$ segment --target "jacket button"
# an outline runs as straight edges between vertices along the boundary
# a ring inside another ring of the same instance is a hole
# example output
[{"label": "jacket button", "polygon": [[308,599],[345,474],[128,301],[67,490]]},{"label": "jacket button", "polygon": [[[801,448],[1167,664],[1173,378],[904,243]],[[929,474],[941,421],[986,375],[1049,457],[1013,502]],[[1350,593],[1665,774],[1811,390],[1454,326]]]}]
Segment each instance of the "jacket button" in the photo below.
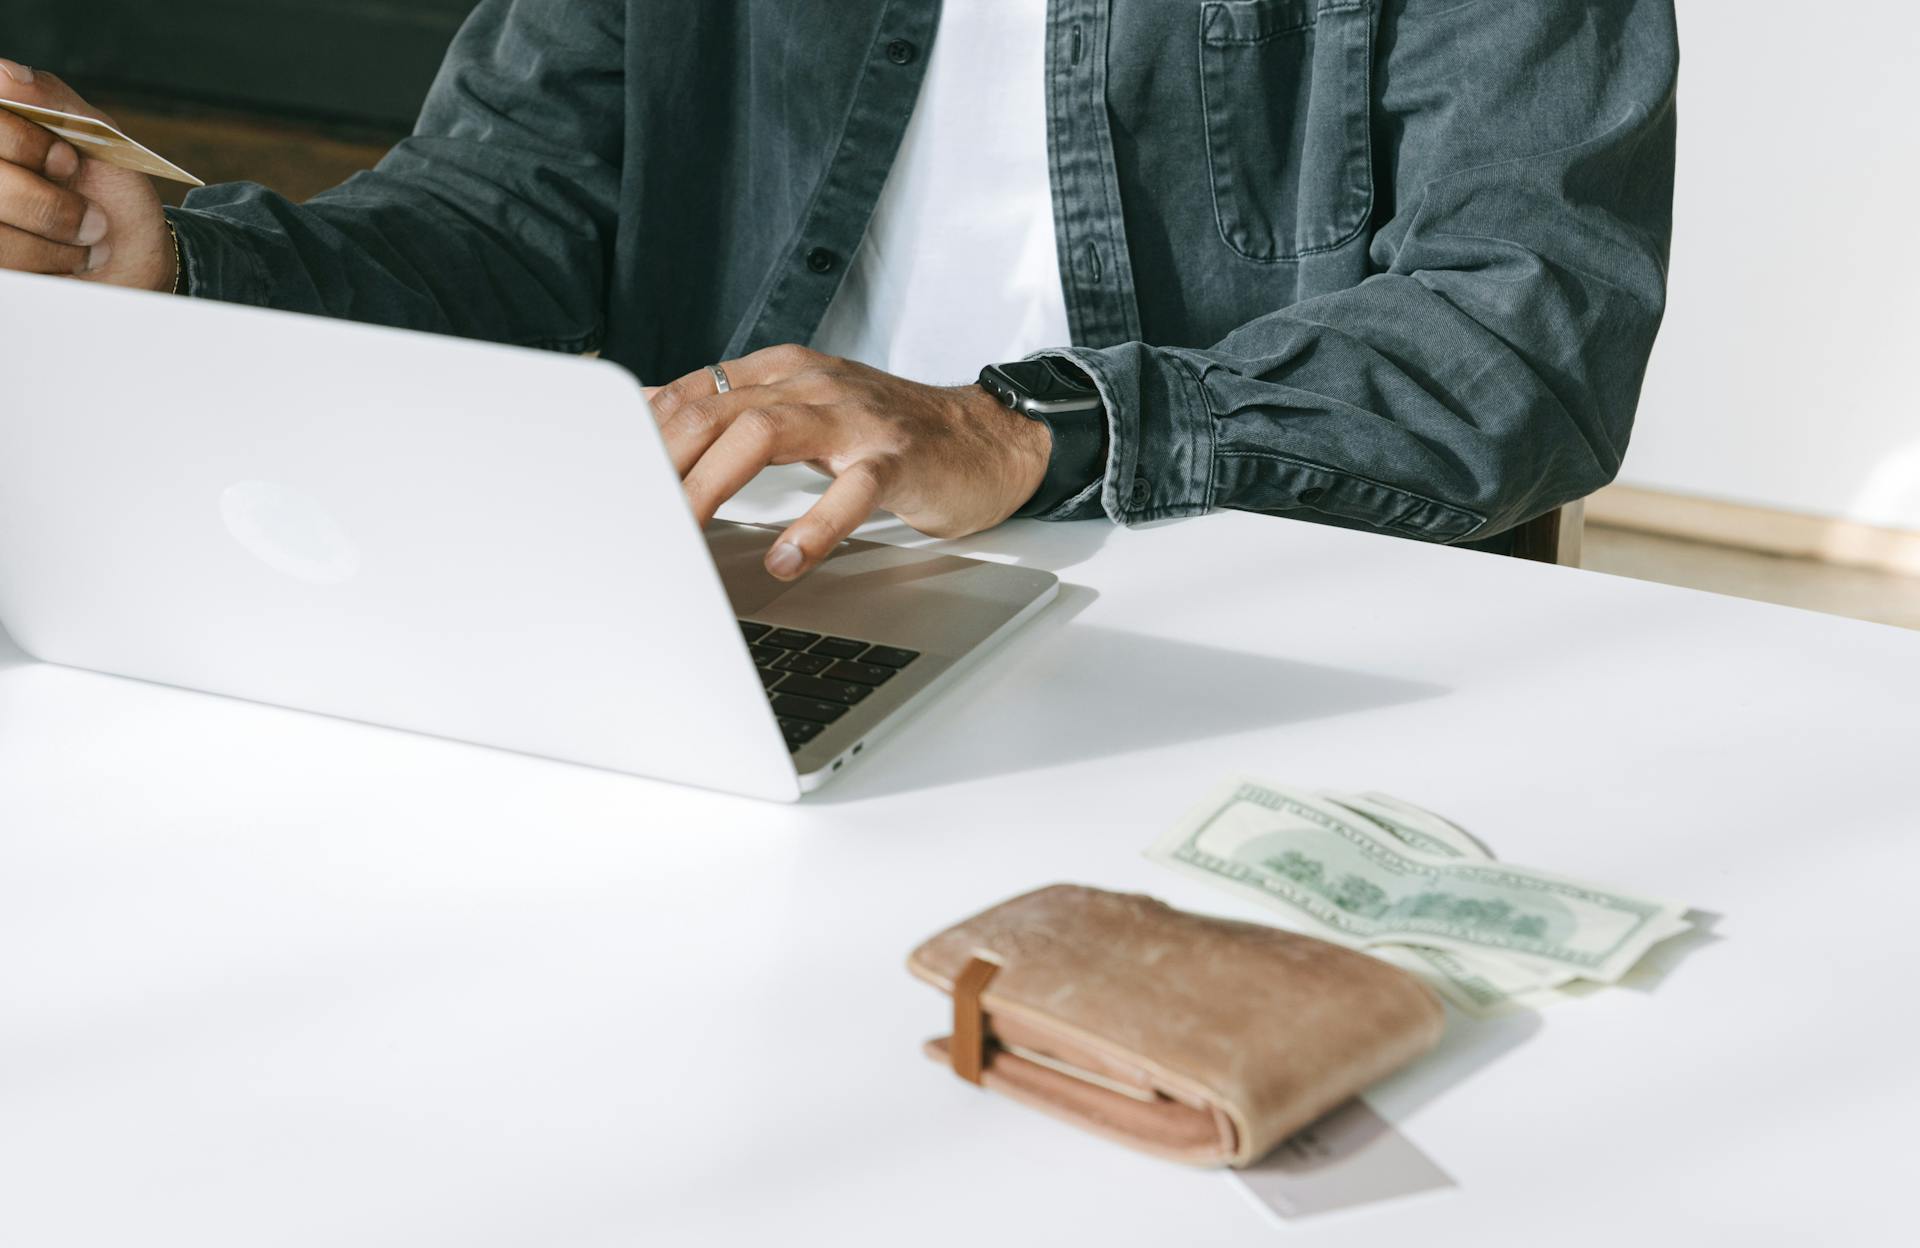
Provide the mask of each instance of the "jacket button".
[{"label": "jacket button", "polygon": [[1297,496],[1297,500],[1301,505],[1312,506],[1321,500],[1324,496],[1326,491],[1321,487],[1311,487],[1300,492]]},{"label": "jacket button", "polygon": [[833,252],[825,248],[815,247],[806,253],[805,261],[808,268],[815,273],[824,274],[832,271],[838,263],[838,256]]},{"label": "jacket button", "polygon": [[917,56],[917,47],[912,42],[901,39],[897,39],[890,42],[886,48],[887,58],[895,65],[905,66],[913,62]]},{"label": "jacket button", "polygon": [[1150,502],[1152,494],[1151,484],[1145,476],[1137,476],[1132,484],[1130,495],[1130,503],[1135,508],[1143,508]]}]

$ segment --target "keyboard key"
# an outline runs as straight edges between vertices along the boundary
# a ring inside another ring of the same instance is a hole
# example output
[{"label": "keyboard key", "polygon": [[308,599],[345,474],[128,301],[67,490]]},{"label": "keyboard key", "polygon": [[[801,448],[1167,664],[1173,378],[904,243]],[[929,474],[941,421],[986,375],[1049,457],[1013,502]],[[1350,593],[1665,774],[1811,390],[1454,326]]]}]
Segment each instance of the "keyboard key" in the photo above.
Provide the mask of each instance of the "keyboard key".
[{"label": "keyboard key", "polygon": [[821,634],[789,629],[778,629],[762,638],[762,644],[769,645],[789,650],[804,650],[811,645],[821,639]]},{"label": "keyboard key", "polygon": [[810,649],[810,653],[825,656],[831,659],[849,659],[858,658],[868,647],[869,643],[847,638],[830,636],[814,644]]},{"label": "keyboard key", "polygon": [[750,643],[757,642],[767,633],[772,630],[770,625],[750,621],[742,620],[739,623],[746,641]]},{"label": "keyboard key", "polygon": [[841,661],[833,665],[825,674],[828,679],[856,683],[869,686],[880,686],[897,674],[897,668],[880,666],[862,661]]},{"label": "keyboard key", "polygon": [[820,674],[832,665],[832,660],[828,657],[812,653],[794,651],[787,653],[773,665],[779,670],[813,676]]},{"label": "keyboard key", "polygon": [[757,668],[763,683],[763,687],[771,690],[786,674],[782,672],[765,668]]},{"label": "keyboard key", "polygon": [[903,668],[919,657],[918,652],[904,649],[876,645],[867,650],[861,657],[863,662],[893,668]]},{"label": "keyboard key", "polygon": [[759,667],[768,667],[781,657],[785,652],[775,647],[758,644],[749,644],[749,650],[754,662]]},{"label": "keyboard key", "polygon": [[824,725],[803,719],[781,718],[778,722],[791,751],[797,751],[800,747],[823,731]]},{"label": "keyboard key", "polygon": [[795,696],[775,692],[771,705],[777,717],[800,719],[826,724],[832,724],[847,711],[846,705],[812,698]]},{"label": "keyboard key", "polygon": [[835,680],[825,680],[805,675],[791,675],[779,686],[782,693],[851,705],[858,703],[872,691],[868,685]]}]

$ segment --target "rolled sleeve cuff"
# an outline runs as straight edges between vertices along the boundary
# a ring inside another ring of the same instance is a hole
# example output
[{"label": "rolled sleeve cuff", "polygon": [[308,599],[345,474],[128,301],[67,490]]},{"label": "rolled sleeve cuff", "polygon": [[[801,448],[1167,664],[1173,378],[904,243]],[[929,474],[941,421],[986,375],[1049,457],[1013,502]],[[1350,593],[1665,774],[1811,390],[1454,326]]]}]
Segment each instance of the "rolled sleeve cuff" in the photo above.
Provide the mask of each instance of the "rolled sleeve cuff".
[{"label": "rolled sleeve cuff", "polygon": [[1213,417],[1197,371],[1180,356],[1134,343],[1110,348],[1065,348],[1041,352],[1030,358],[1059,358],[1069,362],[1092,378],[1105,407],[1109,426],[1108,458],[1102,478],[1044,518],[1052,520],[1091,518],[1103,513],[1115,523],[1130,525],[1203,514],[1211,508],[1214,443]]},{"label": "rolled sleeve cuff", "polygon": [[255,305],[264,305],[269,287],[259,257],[247,246],[236,227],[203,213],[184,208],[169,208],[165,211],[178,239],[185,272],[185,291],[190,296]]}]

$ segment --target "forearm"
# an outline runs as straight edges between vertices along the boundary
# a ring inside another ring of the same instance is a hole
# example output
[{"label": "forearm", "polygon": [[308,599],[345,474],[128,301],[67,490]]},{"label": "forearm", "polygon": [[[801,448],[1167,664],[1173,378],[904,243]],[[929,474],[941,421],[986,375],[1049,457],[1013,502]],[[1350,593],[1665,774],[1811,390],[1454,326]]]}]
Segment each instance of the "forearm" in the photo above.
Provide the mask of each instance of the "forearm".
[{"label": "forearm", "polygon": [[1078,512],[1137,523],[1224,508],[1289,513],[1449,543],[1488,535],[1599,488],[1618,472],[1660,308],[1627,292],[1567,277],[1542,257],[1513,257],[1530,275],[1498,291],[1513,302],[1498,311],[1466,308],[1473,296],[1445,288],[1457,278],[1444,274],[1387,274],[1252,323],[1215,348],[1196,350],[1129,346],[1069,353],[1099,384],[1110,414],[1112,447],[1100,489]]},{"label": "forearm", "polygon": [[1098,498],[1081,511],[1132,523],[1224,507],[1282,513],[1454,542],[1498,532],[1611,480],[1625,449],[1649,352],[1663,312],[1674,158],[1672,7],[1653,0],[1608,7],[1604,23],[1576,0],[1538,0],[1517,9],[1458,8],[1384,30],[1387,87],[1375,104],[1377,168],[1395,175],[1378,186],[1385,219],[1370,241],[1373,275],[1357,286],[1274,310],[1206,348],[1160,348],[1139,344],[1067,352],[1099,384],[1112,418],[1112,451]]},{"label": "forearm", "polygon": [[454,45],[417,127],[375,170],[301,205],[259,187],[241,183],[197,192],[172,217],[180,236],[190,291],[199,296],[535,346],[584,351],[598,343],[616,212],[622,104],[620,5],[603,1],[490,0],[476,11]]}]

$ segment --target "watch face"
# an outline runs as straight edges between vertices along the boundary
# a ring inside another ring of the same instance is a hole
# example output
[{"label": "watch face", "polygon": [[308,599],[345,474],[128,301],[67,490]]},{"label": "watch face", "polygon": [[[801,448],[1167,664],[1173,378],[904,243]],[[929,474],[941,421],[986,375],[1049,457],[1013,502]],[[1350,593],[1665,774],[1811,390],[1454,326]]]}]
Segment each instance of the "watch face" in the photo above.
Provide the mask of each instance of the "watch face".
[{"label": "watch face", "polygon": [[1040,402],[1053,402],[1085,398],[1096,395],[1094,388],[1071,375],[1050,359],[1039,359],[995,366],[994,370],[1001,374],[1017,393]]}]

